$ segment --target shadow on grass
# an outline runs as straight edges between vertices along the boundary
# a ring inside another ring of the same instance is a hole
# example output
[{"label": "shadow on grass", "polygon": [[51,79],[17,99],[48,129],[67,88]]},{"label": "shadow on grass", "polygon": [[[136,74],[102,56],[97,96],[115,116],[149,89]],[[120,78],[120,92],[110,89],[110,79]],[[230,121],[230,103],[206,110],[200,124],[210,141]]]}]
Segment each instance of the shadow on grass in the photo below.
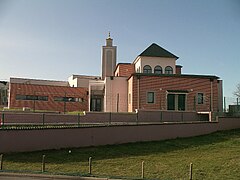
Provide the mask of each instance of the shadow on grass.
[{"label": "shadow on grass", "polygon": [[9,161],[16,163],[37,163],[41,162],[43,153],[46,155],[46,162],[49,162],[58,164],[76,162],[87,162],[89,157],[93,157],[94,161],[98,160],[102,160],[118,158],[125,158],[133,156],[141,156],[158,154],[160,155],[162,154],[189,148],[195,148],[204,146],[223,142],[231,139],[240,137],[240,129],[235,129],[237,130],[223,131],[214,133],[207,135],[200,136],[187,138],[179,138],[171,140],[148,142],[131,143],[119,145],[110,145],[94,147],[80,148],[72,148],[56,150],[51,150],[31,152],[19,153],[9,153],[4,155],[4,161]]}]

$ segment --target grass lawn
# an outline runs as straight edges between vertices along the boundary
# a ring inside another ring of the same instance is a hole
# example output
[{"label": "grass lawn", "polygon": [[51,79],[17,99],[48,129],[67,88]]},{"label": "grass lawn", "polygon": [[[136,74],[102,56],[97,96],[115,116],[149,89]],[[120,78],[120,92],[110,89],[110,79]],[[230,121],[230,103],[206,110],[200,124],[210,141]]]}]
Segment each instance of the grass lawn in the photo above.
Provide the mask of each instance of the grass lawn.
[{"label": "grass lawn", "polygon": [[93,161],[92,174],[95,176],[118,177],[141,178],[141,162],[145,161],[145,177],[148,179],[189,179],[189,164],[193,162],[193,179],[208,179],[213,180],[240,179],[240,129],[237,130],[225,131],[203,136],[188,138],[184,138],[155,142],[130,143],[130,144],[95,147],[71,149],[71,153],[69,153],[69,149],[42,151],[35,152],[17,153],[4,154],[3,170],[17,170],[22,171],[37,172],[41,171],[41,158],[44,153],[46,156],[46,173],[83,174],[88,174],[88,159],[91,155]]}]

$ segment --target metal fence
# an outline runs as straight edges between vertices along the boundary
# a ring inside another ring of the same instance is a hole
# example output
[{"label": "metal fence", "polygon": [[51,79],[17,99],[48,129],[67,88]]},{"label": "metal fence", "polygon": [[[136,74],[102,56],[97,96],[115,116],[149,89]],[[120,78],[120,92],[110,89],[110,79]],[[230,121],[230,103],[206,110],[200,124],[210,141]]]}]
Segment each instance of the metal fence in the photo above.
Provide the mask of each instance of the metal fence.
[{"label": "metal fence", "polygon": [[229,105],[240,105],[240,98],[232,97],[224,97],[223,104],[224,107],[223,108],[224,112],[229,112]]},{"label": "metal fence", "polygon": [[43,113],[27,113],[5,112],[0,112],[0,117],[1,125],[0,129],[9,128],[43,128],[76,127],[97,126],[120,125],[137,125],[149,123],[168,123],[181,122],[204,121],[209,121],[209,113],[202,114],[194,112],[185,112],[155,111],[139,111],[136,113],[123,113],[101,112],[88,112],[85,114],[77,114],[73,115],[65,114]]}]

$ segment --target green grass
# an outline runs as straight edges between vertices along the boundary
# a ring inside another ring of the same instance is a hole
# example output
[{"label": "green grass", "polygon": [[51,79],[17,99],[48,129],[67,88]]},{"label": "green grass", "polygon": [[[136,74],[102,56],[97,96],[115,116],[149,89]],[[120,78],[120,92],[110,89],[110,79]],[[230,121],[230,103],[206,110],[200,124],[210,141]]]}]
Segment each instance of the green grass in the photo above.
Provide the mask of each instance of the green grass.
[{"label": "green grass", "polygon": [[119,177],[124,177],[141,178],[141,162],[145,161],[145,177],[148,179],[188,179],[189,175],[189,164],[193,162],[193,179],[206,179],[213,180],[240,179],[240,129],[237,130],[225,131],[203,136],[188,138],[184,138],[155,142],[132,143],[128,144],[96,147],[71,149],[71,153],[68,153],[69,149],[42,151],[35,152],[17,153],[4,154],[3,170],[33,171],[38,172],[41,170],[41,160],[42,154],[46,154],[46,169],[47,173],[84,174],[88,174],[88,159],[91,155],[93,162],[92,172],[94,176]]}]

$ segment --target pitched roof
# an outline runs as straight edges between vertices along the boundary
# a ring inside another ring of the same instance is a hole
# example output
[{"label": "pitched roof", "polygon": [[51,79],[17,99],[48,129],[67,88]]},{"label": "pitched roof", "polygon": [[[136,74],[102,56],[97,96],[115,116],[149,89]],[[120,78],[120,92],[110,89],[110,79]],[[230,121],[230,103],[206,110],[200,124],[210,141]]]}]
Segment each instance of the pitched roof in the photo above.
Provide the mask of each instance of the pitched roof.
[{"label": "pitched roof", "polygon": [[139,55],[140,56],[158,57],[161,57],[174,58],[178,59],[178,57],[166,50],[158,45],[154,43],[152,44]]}]

